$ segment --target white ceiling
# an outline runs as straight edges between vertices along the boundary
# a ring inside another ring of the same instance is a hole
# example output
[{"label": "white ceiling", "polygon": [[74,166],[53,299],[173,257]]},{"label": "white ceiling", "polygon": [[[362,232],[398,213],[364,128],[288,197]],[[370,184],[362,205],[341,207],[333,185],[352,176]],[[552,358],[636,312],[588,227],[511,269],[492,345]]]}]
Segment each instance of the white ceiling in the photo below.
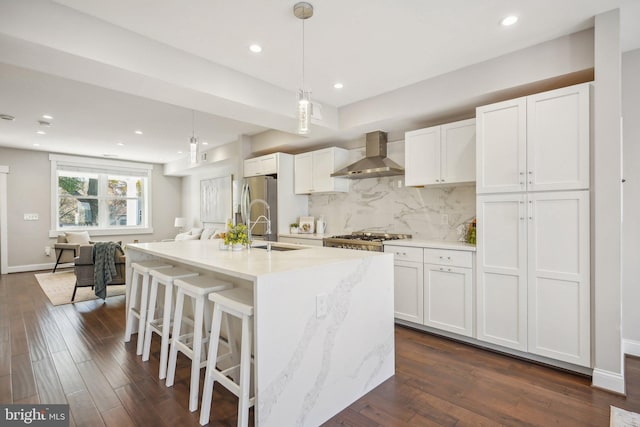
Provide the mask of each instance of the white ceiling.
[{"label": "white ceiling", "polygon": [[[109,0],[0,0],[0,99],[0,112],[17,116],[14,122],[0,121],[0,145],[79,154],[116,154],[120,158],[164,163],[179,158],[191,134],[191,109],[197,110],[196,134],[213,146],[233,141],[241,134],[253,135],[268,129],[294,131],[294,94],[301,84],[301,43],[302,23],[291,14],[294,1],[266,0],[215,1],[211,0]],[[337,136],[350,129],[340,129],[339,108],[448,72],[593,26],[593,16],[620,6],[623,51],[640,47],[640,0],[438,0],[325,0],[314,3],[315,15],[305,22],[306,88],[312,90],[312,98],[322,104],[324,124],[313,129],[318,137]],[[46,112],[54,115],[53,125],[45,135],[36,135],[38,117]],[[521,20],[511,28],[500,27],[499,20],[509,14],[517,14]],[[248,52],[249,44],[258,42],[264,49],[259,55]],[[344,84],[342,91],[332,88],[337,80]],[[132,134],[135,128],[145,131],[142,136]]]}]

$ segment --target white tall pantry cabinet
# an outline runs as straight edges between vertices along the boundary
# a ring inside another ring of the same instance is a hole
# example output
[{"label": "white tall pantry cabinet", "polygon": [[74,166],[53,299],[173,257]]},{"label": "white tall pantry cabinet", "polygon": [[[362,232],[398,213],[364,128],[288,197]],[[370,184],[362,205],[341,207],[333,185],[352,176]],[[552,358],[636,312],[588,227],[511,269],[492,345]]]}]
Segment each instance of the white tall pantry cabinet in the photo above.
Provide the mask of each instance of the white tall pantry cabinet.
[{"label": "white tall pantry cabinet", "polygon": [[477,297],[477,339],[582,366],[591,366],[590,349],[590,299],[589,129],[589,84],[583,84],[481,107],[477,109]]}]

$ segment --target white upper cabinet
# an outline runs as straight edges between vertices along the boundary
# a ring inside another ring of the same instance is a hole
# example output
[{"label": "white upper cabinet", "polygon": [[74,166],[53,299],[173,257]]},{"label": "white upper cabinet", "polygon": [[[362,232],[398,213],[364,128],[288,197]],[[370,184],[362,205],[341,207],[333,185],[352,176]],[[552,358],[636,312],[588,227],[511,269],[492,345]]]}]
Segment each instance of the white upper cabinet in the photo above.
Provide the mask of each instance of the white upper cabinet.
[{"label": "white upper cabinet", "polygon": [[421,129],[405,133],[405,185],[409,186],[418,185],[434,184],[439,183],[441,173],[440,166],[440,147],[441,129],[439,125],[431,128]]},{"label": "white upper cabinet", "polygon": [[295,155],[295,194],[307,194],[321,192],[347,192],[349,188],[349,180],[345,178],[332,178],[330,175],[339,169],[347,165],[349,160],[348,151],[336,147],[332,147],[316,151]]},{"label": "white upper cabinet", "polygon": [[445,184],[471,182],[475,181],[475,118],[439,126],[407,132],[405,136],[405,185],[411,186],[416,185]]},{"label": "white upper cabinet", "polygon": [[534,95],[527,97],[527,190],[532,191],[589,189],[589,86],[584,84]]},{"label": "white upper cabinet", "polygon": [[277,167],[277,153],[256,157],[251,159],[244,160],[244,177],[248,177],[266,175],[275,174],[278,172]]},{"label": "white upper cabinet", "polygon": [[519,98],[477,108],[476,113],[477,142],[476,169],[477,173],[476,186],[477,193],[491,193],[524,191],[526,187],[525,177],[526,165],[526,98]]},{"label": "white upper cabinet", "polygon": [[589,187],[589,84],[582,84],[476,108],[477,128],[477,154],[476,159],[477,181],[477,193],[496,193],[522,191],[568,190],[585,189]]},{"label": "white upper cabinet", "polygon": [[476,146],[476,128],[475,119],[470,119],[441,126],[441,182],[450,183],[474,182],[476,178],[475,164]]}]

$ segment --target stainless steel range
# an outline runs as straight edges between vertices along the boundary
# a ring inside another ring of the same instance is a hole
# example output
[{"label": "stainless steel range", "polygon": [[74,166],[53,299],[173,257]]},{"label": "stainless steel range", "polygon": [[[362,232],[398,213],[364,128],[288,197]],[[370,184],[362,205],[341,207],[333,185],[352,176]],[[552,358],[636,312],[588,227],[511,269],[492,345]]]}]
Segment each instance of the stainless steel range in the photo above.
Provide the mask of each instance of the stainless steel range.
[{"label": "stainless steel range", "polygon": [[385,241],[411,238],[411,235],[405,234],[377,233],[365,232],[354,232],[351,234],[323,238],[323,245],[326,247],[332,247],[371,251],[383,251],[383,242]]}]

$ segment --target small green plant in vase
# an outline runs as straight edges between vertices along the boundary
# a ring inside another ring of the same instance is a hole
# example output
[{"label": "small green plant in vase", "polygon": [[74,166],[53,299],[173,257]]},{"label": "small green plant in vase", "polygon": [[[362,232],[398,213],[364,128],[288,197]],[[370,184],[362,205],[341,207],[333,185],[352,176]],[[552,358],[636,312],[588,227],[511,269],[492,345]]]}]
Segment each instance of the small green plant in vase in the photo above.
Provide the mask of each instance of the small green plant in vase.
[{"label": "small green plant in vase", "polygon": [[299,230],[299,224],[297,223],[291,223],[290,226],[290,234],[297,234]]},{"label": "small green plant in vase", "polygon": [[248,245],[251,242],[249,242],[247,226],[243,224],[239,224],[234,227],[231,223],[227,223],[228,229],[225,236],[224,241],[226,245],[231,245],[235,248],[241,248]]}]

